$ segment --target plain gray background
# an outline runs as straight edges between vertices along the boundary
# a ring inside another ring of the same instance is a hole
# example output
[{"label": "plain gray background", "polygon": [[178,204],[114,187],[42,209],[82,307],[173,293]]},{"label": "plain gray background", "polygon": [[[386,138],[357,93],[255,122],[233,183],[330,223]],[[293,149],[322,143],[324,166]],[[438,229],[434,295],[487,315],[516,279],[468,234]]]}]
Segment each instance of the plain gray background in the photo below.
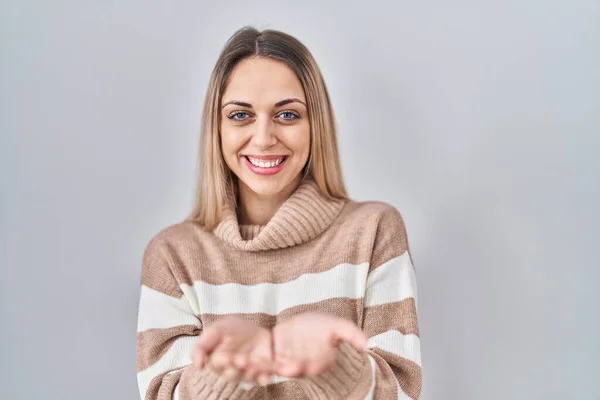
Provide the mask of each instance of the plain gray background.
[{"label": "plain gray background", "polygon": [[600,399],[599,240],[600,211],[600,5],[598,1],[431,1],[427,2],[239,1],[12,1],[3,1],[0,10],[0,178],[0,274],[0,399],[136,399],[135,340],[141,256],[148,239],[162,228],[184,218],[191,208],[195,180],[200,111],[210,72],[226,39],[242,25],[281,29],[298,37],[310,48],[324,72],[337,115],[343,167],[351,195],[359,200],[374,199],[393,203],[404,215],[418,275],[424,386],[422,399]]}]

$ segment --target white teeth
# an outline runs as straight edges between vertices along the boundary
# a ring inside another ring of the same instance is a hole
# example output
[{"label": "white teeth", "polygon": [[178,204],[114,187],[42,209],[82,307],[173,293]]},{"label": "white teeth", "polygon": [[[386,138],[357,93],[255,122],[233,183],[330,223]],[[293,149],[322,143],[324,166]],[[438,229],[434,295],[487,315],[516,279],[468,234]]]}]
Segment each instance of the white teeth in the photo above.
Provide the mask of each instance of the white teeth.
[{"label": "white teeth", "polygon": [[278,165],[282,162],[284,158],[282,157],[276,160],[272,161],[263,161],[249,157],[246,158],[254,165],[263,168],[271,168]]}]

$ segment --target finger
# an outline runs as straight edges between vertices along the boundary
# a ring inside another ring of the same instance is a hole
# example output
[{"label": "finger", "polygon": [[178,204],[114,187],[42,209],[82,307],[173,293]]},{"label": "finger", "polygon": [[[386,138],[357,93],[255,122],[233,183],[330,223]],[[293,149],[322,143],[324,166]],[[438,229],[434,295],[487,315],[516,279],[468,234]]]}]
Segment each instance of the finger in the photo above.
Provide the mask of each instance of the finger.
[{"label": "finger", "polygon": [[278,353],[274,361],[274,367],[275,371],[278,371],[286,365],[294,362],[294,357],[289,353],[284,353],[286,354]]},{"label": "finger", "polygon": [[216,368],[224,368],[229,366],[233,366],[233,359],[235,351],[235,345],[234,340],[231,336],[227,335],[222,338],[220,343],[213,351],[211,355],[211,361]]},{"label": "finger", "polygon": [[200,336],[195,345],[195,347],[202,351],[206,355],[210,354],[217,346],[221,341],[223,337],[221,330],[217,327],[211,327],[204,331]]},{"label": "finger", "polygon": [[210,356],[210,364],[216,371],[221,372],[226,368],[234,365],[234,354],[231,350],[230,342],[228,340],[224,340],[222,344],[217,347]]},{"label": "finger", "polygon": [[294,370],[297,368],[293,366],[296,365],[297,358],[296,358],[292,341],[288,338],[282,338],[277,344],[275,349],[276,353],[274,359],[275,362],[274,365],[275,372],[280,375],[284,376],[285,371]]},{"label": "finger", "polygon": [[260,372],[270,373],[272,369],[272,353],[270,343],[264,343],[256,346],[252,351],[250,355],[250,364]]},{"label": "finger", "polygon": [[226,367],[222,374],[223,378],[230,381],[237,381],[241,374],[241,371],[234,367]]},{"label": "finger", "polygon": [[273,359],[276,362],[281,361],[285,361],[293,358],[293,355],[289,350],[285,349],[287,350],[282,350],[278,351],[274,354]]},{"label": "finger", "polygon": [[296,377],[300,376],[301,372],[303,369],[303,363],[298,361],[291,361],[287,362],[282,362],[278,365],[277,370],[277,374],[286,377]]},{"label": "finger", "polygon": [[304,343],[300,341],[288,339],[286,342],[286,348],[279,354],[277,368],[277,373],[282,376],[289,377],[297,377],[301,375],[304,366],[305,354]]},{"label": "finger", "polygon": [[249,358],[248,354],[244,353],[239,353],[234,356],[234,358],[233,362],[236,367],[240,369],[244,369],[248,367],[249,363]]},{"label": "finger", "polygon": [[194,347],[192,351],[192,359],[193,363],[197,368],[201,369],[205,366],[206,358],[205,354],[198,348]]},{"label": "finger", "polygon": [[346,320],[340,320],[336,325],[333,331],[333,337],[336,342],[343,341],[348,343],[353,346],[356,350],[361,351],[366,349],[368,339],[366,335],[355,325],[351,322]]},{"label": "finger", "polygon": [[233,366],[233,355],[229,351],[226,350],[222,351],[217,351],[213,353],[210,357],[210,363],[212,368],[219,372],[223,371],[227,367]]},{"label": "finger", "polygon": [[258,375],[257,380],[258,383],[263,386],[270,384],[272,379],[270,374],[262,373]]},{"label": "finger", "polygon": [[258,371],[254,368],[252,366],[248,366],[244,372],[243,371],[242,380],[245,382],[255,382],[257,379]]}]

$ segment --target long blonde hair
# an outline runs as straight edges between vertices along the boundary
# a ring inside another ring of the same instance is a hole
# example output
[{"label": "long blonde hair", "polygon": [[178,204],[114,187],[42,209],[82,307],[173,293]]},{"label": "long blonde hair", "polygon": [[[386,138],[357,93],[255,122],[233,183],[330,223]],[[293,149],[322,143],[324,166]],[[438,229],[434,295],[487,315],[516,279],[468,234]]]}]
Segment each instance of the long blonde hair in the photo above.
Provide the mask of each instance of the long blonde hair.
[{"label": "long blonde hair", "polygon": [[314,179],[323,195],[331,199],[347,199],[347,194],[343,179],[340,163],[334,113],[326,86],[319,68],[310,52],[300,41],[288,34],[274,30],[260,30],[250,27],[244,27],[236,32],[227,42],[220,55],[212,72],[206,94],[202,118],[197,191],[195,207],[187,220],[196,221],[206,230],[212,230],[222,219],[225,204],[229,201],[235,202],[237,180],[224,161],[220,143],[220,104],[229,76],[236,65],[244,59],[251,57],[264,57],[282,62],[294,71],[300,80],[306,96],[310,124],[311,146],[308,160],[303,172]]}]

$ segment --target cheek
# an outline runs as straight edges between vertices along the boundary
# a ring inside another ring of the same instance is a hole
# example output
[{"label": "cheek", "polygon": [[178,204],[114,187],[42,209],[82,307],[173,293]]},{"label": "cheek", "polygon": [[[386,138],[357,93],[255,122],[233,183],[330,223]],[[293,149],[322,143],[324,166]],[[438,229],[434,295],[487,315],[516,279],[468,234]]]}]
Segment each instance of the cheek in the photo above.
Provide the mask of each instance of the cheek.
[{"label": "cheek", "polygon": [[307,124],[302,126],[298,126],[298,129],[295,129],[287,135],[287,140],[286,142],[291,150],[299,156],[307,157],[310,150],[310,126]]},{"label": "cheek", "polygon": [[221,144],[224,154],[228,156],[235,155],[236,152],[240,150],[240,135],[236,135],[235,132],[231,132],[226,129],[221,129]]},{"label": "cheek", "polygon": [[235,165],[237,158],[237,154],[239,150],[239,145],[236,140],[234,135],[231,134],[226,131],[221,131],[220,139],[222,152],[226,163],[231,169],[235,169]]}]

